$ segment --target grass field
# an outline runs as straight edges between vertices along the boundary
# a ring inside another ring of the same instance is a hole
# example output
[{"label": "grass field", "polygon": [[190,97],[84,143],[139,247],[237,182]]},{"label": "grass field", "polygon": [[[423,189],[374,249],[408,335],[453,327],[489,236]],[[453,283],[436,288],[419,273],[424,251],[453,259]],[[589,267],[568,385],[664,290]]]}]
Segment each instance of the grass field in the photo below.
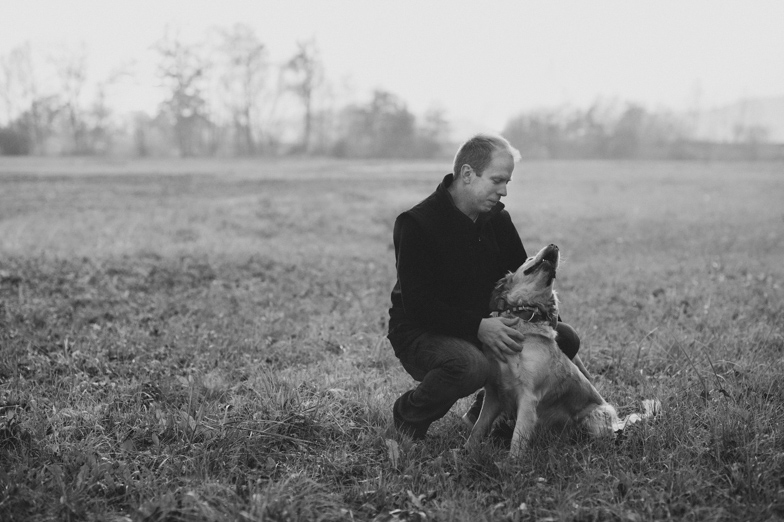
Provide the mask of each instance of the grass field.
[{"label": "grass field", "polygon": [[391,430],[391,404],[414,383],[398,364],[384,336],[394,265],[391,235],[394,216],[430,193],[449,168],[448,163],[343,162],[322,160],[252,161],[136,161],[0,159],[0,521],[74,520],[351,520],[406,521],[557,520],[780,520],[784,512],[784,164],[619,163],[589,162],[521,163],[517,168],[506,203],[530,253],[551,242],[559,245],[564,259],[557,281],[563,316],[583,337],[582,355],[604,396],[624,414],[638,410],[641,399],[660,398],[664,415],[629,430],[617,441],[584,441],[538,433],[525,457],[509,462],[504,448],[491,442],[471,453],[461,449],[467,434],[459,420],[469,401],[465,399],[431,429],[431,439],[414,445]]}]

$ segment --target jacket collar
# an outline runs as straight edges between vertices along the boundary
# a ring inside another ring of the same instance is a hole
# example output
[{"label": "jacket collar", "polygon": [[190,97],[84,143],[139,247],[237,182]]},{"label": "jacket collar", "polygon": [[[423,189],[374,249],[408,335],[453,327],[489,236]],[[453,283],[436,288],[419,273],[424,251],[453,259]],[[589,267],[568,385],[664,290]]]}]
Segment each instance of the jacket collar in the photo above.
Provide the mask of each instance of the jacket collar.
[{"label": "jacket collar", "polygon": [[[451,173],[446,175],[436,189],[436,194],[457,212],[466,217],[463,212],[459,210],[455,204],[451,194],[449,193],[448,189],[454,181],[454,175]],[[482,224],[502,211],[506,207],[502,202],[498,202],[489,212],[482,213],[478,217],[475,223]]]}]

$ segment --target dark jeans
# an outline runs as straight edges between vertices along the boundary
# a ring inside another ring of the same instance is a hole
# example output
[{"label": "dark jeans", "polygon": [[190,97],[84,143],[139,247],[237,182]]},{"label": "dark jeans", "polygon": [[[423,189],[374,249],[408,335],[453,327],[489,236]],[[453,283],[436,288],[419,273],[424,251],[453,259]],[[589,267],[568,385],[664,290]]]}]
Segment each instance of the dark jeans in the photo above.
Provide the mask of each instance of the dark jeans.
[{"label": "dark jeans", "polygon": [[[406,392],[396,400],[393,409],[395,424],[399,430],[407,432],[415,438],[422,438],[432,422],[446,415],[457,400],[473,393],[484,386],[490,371],[490,364],[478,345],[466,340],[433,333],[425,332],[411,340],[407,346],[394,346],[403,367],[420,384],[415,388]],[[578,335],[569,325],[559,322],[557,328],[558,337],[556,339],[559,347],[571,360],[578,351],[580,343]]]}]

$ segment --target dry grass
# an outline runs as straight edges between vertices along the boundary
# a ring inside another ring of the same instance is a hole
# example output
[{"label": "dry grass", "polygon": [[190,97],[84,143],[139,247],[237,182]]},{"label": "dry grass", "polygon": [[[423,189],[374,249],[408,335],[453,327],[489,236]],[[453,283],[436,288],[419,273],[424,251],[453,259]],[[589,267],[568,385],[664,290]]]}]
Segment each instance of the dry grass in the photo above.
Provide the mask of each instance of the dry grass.
[{"label": "dry grass", "polygon": [[429,193],[449,166],[439,164],[357,163],[331,161],[251,162],[137,162],[2,160],[0,174],[0,520],[380,520],[768,520],[784,517],[784,388],[783,221],[784,170],[780,164],[575,163],[521,164],[507,202],[530,251],[555,241],[566,258],[557,283],[564,317],[582,334],[584,357],[602,392],[623,414],[639,407],[639,399],[658,397],[666,411],[657,421],[633,428],[620,441],[572,441],[540,434],[522,460],[509,462],[501,445],[488,444],[471,454],[459,450],[466,434],[458,421],[466,400],[433,427],[431,441],[413,445],[391,431],[391,402],[413,382],[400,368],[384,338],[389,291],[395,274],[390,231],[395,214]]}]

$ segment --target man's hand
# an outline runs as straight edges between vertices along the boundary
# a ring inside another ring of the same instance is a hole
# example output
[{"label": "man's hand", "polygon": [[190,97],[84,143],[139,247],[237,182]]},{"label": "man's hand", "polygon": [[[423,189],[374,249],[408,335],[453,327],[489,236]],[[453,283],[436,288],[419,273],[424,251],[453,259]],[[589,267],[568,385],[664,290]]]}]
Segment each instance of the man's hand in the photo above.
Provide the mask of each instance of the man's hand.
[{"label": "man's hand", "polygon": [[480,324],[477,335],[480,341],[489,348],[498,359],[507,363],[507,356],[516,354],[522,351],[522,343],[524,336],[513,327],[521,319],[517,318],[493,317],[483,319]]}]

